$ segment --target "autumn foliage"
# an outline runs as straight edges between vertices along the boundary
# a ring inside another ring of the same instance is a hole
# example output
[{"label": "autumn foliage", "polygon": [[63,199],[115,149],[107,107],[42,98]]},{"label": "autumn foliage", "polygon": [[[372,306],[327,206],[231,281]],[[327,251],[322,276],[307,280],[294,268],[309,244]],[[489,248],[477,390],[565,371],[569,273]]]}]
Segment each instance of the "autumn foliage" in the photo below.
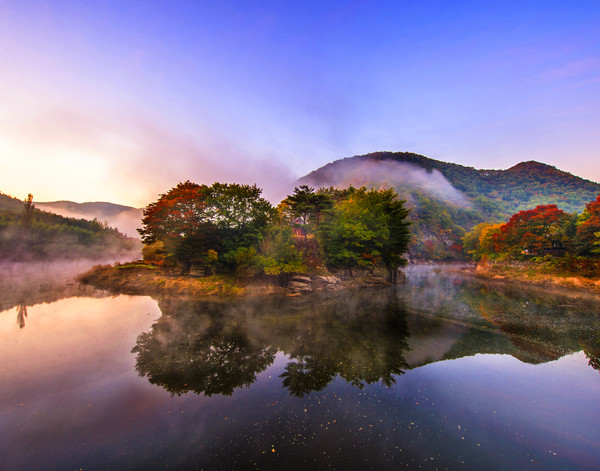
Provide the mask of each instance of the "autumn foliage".
[{"label": "autumn foliage", "polygon": [[569,219],[569,215],[553,204],[538,206],[534,209],[519,212],[511,217],[507,224],[500,226],[500,230],[493,238],[496,250],[514,254],[518,253],[537,254],[542,254],[547,251],[562,248],[567,241],[565,226]]},{"label": "autumn foliage", "polygon": [[600,194],[596,199],[586,205],[586,209],[580,217],[576,235],[575,243],[579,251],[584,254],[597,253],[600,248]]},{"label": "autumn foliage", "polygon": [[[396,282],[398,268],[406,263],[402,256],[406,250],[410,236],[406,219],[409,212],[393,190],[377,191],[350,188],[345,190],[323,189],[315,192],[313,188],[299,187],[275,209],[269,202],[260,197],[261,190],[255,186],[216,183],[209,187],[187,181],[177,185],[145,208],[140,234],[145,245],[143,252],[144,260],[178,268],[184,273],[203,269],[205,273],[233,272],[245,279],[260,273],[285,277],[291,274],[325,268],[351,270],[366,270],[372,273],[376,269],[387,270],[390,281]],[[295,228],[300,228],[301,235],[294,235]]]},{"label": "autumn foliage", "polygon": [[503,259],[501,258],[522,259],[538,256],[571,257],[571,261],[576,259],[578,264],[584,264],[584,258],[594,258],[600,255],[600,195],[594,200],[587,204],[584,212],[580,215],[566,213],[553,204],[549,205],[540,205],[533,209],[516,213],[503,225],[487,223],[478,224],[463,239],[466,254],[477,260],[484,258]]},{"label": "autumn foliage", "polygon": [[223,268],[239,265],[243,259],[252,255],[268,224],[274,215],[274,209],[268,201],[261,197],[261,190],[255,186],[217,183],[207,186],[187,181],[177,185],[145,208],[140,233],[143,243],[153,249],[145,252],[152,252],[153,256],[163,251],[167,262],[180,264],[184,272],[188,272],[193,264],[211,271],[218,265]]}]

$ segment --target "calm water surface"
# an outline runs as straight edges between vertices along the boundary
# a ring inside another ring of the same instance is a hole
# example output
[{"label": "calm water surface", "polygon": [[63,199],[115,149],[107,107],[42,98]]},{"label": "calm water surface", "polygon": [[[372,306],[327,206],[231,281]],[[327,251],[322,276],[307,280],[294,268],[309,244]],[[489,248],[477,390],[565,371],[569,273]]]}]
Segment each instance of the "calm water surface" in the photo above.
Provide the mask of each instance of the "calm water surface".
[{"label": "calm water surface", "polygon": [[0,453],[3,470],[235,469],[537,469],[600,469],[600,303],[594,300],[563,298],[547,293],[505,288],[471,281],[435,268],[410,269],[408,284],[394,288],[286,298],[195,300],[107,295],[72,283],[65,268],[58,275],[36,280],[23,266],[4,275],[0,301]]}]

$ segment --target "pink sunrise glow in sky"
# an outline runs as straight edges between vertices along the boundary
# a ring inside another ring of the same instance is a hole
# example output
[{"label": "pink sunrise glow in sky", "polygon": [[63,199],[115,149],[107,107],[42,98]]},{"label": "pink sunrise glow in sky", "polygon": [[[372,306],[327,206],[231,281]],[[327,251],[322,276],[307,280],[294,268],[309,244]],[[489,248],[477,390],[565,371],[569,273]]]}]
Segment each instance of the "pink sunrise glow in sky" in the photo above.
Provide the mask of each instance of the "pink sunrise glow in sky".
[{"label": "pink sunrise glow in sky", "polygon": [[144,2],[0,1],[0,191],[22,199],[31,191],[36,200],[108,201],[141,207],[181,181],[257,183],[273,201],[283,196],[295,179],[335,159],[377,151],[407,151],[478,168],[506,168],[526,160],[539,160],[593,181],[600,181],[600,2],[585,0],[570,4],[558,1],[502,2],[288,2]]}]

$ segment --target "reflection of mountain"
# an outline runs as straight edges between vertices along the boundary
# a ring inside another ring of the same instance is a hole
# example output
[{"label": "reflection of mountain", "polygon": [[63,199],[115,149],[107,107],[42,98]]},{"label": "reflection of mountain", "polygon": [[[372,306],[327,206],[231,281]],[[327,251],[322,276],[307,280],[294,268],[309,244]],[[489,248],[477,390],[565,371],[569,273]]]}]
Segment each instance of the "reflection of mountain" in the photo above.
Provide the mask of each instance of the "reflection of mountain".
[{"label": "reflection of mountain", "polygon": [[516,350],[511,354],[523,362],[535,364],[555,360],[565,355],[579,351],[587,344],[592,344],[599,338],[600,322],[598,315],[599,307],[597,302],[568,299],[533,290],[524,290],[517,286],[500,288],[496,287],[493,292],[484,286],[477,295],[466,296],[465,300],[475,306],[480,314],[497,327],[509,338]]},{"label": "reflection of mountain", "polygon": [[[595,344],[593,340],[599,338],[600,326],[600,305],[597,301],[565,298],[546,291],[519,285],[507,286],[493,285],[449,275],[438,269],[414,267],[409,275],[409,283],[402,295],[404,302],[412,306],[412,310],[432,319],[452,324],[457,340],[444,354],[438,355],[438,359],[451,359],[481,353],[509,354],[523,362],[534,364],[555,360],[565,355],[582,350],[585,345]],[[428,340],[436,344],[445,343],[439,339]],[[455,333],[457,329],[464,331],[459,335]],[[414,328],[409,324],[412,333]],[[445,326],[446,331],[452,328]]]}]

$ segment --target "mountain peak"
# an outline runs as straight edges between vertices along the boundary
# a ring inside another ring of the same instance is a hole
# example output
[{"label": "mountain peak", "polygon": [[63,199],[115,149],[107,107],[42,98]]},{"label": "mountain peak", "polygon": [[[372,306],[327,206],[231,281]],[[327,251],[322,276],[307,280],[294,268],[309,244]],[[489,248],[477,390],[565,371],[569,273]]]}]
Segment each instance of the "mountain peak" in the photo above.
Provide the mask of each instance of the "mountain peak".
[{"label": "mountain peak", "polygon": [[533,161],[529,161],[521,162],[506,170],[507,172],[518,171],[534,171],[532,170],[549,171],[547,170],[560,171],[556,167],[543,163],[531,160]]}]

